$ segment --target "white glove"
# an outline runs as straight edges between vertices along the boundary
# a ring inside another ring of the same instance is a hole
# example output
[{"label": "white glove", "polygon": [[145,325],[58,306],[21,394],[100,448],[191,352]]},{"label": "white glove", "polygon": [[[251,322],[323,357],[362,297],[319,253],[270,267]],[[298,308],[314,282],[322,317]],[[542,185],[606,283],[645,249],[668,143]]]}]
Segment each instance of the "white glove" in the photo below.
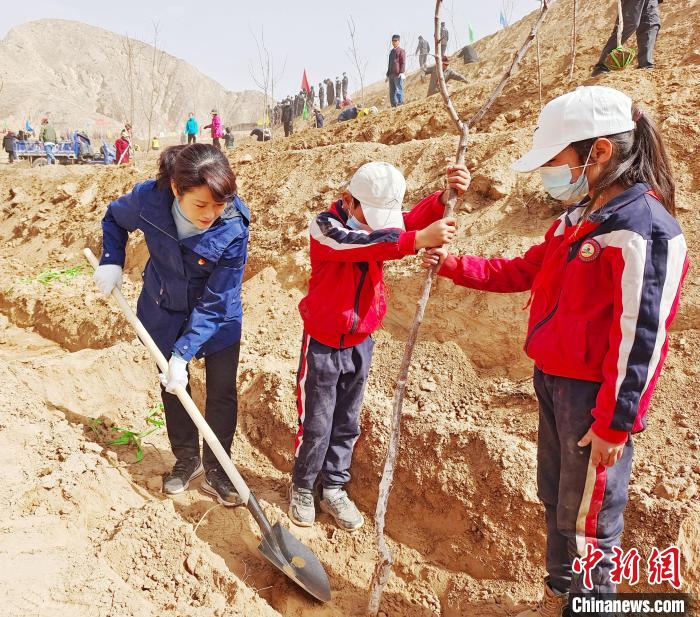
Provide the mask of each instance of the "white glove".
[{"label": "white glove", "polygon": [[123,276],[123,270],[121,266],[113,264],[99,265],[93,276],[93,279],[99,289],[105,296],[109,296],[115,287],[120,288],[122,284]]},{"label": "white glove", "polygon": [[161,373],[160,376],[160,381],[167,392],[174,393],[175,388],[179,385],[186,387],[188,382],[187,366],[188,362],[175,354],[172,354],[168,366],[168,372],[167,376]]},{"label": "white glove", "polygon": [[399,76],[399,77],[402,81],[405,80],[405,73],[401,73]]}]

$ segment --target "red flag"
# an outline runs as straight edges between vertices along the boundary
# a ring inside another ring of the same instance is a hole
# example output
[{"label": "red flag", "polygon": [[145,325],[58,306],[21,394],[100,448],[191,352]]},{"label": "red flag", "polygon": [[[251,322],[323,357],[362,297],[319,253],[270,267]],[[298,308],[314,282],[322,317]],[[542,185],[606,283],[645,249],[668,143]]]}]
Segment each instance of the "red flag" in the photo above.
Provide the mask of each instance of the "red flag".
[{"label": "red flag", "polygon": [[303,91],[308,94],[310,92],[310,88],[307,76],[306,70],[304,69],[303,77],[302,78],[301,87],[302,91]]}]

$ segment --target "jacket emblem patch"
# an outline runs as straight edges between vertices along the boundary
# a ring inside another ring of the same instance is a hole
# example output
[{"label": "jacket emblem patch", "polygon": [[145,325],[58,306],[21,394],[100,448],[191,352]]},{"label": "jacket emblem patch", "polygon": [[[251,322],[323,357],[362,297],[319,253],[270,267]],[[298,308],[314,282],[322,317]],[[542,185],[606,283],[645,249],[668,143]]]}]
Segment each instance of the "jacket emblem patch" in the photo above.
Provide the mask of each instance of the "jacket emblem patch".
[{"label": "jacket emblem patch", "polygon": [[581,260],[585,262],[589,262],[593,261],[598,258],[601,252],[601,245],[594,239],[587,239],[581,246],[579,250],[578,255]]}]

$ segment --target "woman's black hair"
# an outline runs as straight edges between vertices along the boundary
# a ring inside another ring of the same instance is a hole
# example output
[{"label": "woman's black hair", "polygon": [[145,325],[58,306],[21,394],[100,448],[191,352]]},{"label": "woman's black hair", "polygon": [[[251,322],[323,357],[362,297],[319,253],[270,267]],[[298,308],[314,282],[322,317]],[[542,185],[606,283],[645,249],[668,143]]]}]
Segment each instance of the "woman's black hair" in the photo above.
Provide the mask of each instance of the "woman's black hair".
[{"label": "woman's black hair", "polygon": [[[627,188],[639,182],[648,184],[668,212],[675,216],[675,185],[669,160],[660,134],[654,122],[637,106],[633,104],[632,115],[636,122],[636,129],[604,137],[612,142],[613,150],[611,158],[596,181],[592,198],[586,205],[585,217],[593,211],[603,192],[614,184],[619,183]],[[582,162],[586,160],[597,138],[575,142],[571,144]]]},{"label": "woman's black hair", "polygon": [[194,143],[196,144],[172,146],[164,150],[160,157],[157,178],[157,186],[162,190],[171,189],[171,181],[173,181],[179,194],[183,194],[196,187],[204,185],[208,186],[215,200],[221,203],[228,202],[236,195],[237,187],[235,174],[231,168],[228,160],[220,150],[212,145],[208,144]]}]

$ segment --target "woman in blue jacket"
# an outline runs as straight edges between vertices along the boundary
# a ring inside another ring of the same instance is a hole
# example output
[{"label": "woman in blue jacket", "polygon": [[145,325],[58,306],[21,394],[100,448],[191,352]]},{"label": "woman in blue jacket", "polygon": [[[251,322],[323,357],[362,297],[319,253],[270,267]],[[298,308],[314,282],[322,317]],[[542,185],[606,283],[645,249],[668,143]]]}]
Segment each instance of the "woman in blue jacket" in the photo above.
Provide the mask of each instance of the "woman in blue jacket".
[{"label": "woman in blue jacket", "polygon": [[138,229],[143,232],[150,256],[143,273],[143,288],[137,304],[137,315],[169,362],[168,375],[160,375],[168,436],[177,462],[163,481],[163,492],[172,495],[186,491],[191,480],[205,473],[201,488],[224,505],[237,506],[242,501],[206,443],[200,459],[198,431],[177,397],[172,393],[178,384],[189,388],[187,364],[194,357],[206,359],[206,420],[229,454],[237,422],[236,377],[240,345],[242,314],[240,293],[247,254],[249,210],[236,194],[236,178],[227,160],[219,149],[207,144],[170,147],[161,154],[157,179],[137,184],[132,192],[111,203],[103,220],[103,254],[94,280],[105,295],[121,284],[128,234]]}]

